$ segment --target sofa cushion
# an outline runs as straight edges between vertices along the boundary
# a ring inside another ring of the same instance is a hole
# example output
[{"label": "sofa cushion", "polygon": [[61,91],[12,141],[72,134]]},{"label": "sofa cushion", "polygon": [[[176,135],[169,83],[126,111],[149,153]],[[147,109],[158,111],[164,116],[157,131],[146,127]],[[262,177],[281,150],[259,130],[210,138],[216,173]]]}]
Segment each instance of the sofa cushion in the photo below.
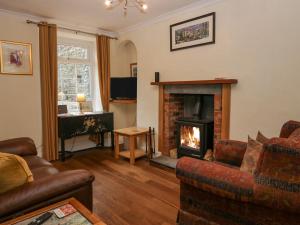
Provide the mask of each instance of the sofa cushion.
[{"label": "sofa cushion", "polygon": [[23,156],[23,158],[27,163],[30,169],[34,169],[35,168],[47,166],[51,166],[53,165],[49,162],[35,155],[30,155],[32,156]]},{"label": "sofa cushion", "polygon": [[242,164],[240,168],[241,171],[246,172],[253,174],[256,168],[257,163],[262,152],[263,148],[263,144],[248,137],[248,143],[246,151],[243,159]]},{"label": "sofa cushion", "polygon": [[59,172],[55,167],[51,166],[46,166],[42,167],[38,167],[31,170],[34,178],[36,180],[41,179],[47,176],[52,175],[59,173]]},{"label": "sofa cushion", "polygon": [[257,134],[256,141],[257,141],[263,144],[267,143],[270,139],[266,137],[265,137],[259,130]]},{"label": "sofa cushion", "polygon": [[0,152],[0,193],[3,193],[25,184],[33,181],[33,177],[31,172],[25,160],[19,156],[13,154],[5,153]]}]

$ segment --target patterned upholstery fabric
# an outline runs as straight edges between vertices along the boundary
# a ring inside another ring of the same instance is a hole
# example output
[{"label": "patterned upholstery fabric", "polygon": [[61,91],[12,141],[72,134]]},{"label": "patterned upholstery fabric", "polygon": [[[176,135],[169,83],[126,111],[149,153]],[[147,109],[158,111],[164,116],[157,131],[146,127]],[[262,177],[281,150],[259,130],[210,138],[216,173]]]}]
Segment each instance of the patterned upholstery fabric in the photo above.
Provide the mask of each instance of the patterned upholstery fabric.
[{"label": "patterned upholstery fabric", "polygon": [[220,197],[214,194],[209,193],[200,189],[184,183],[181,183],[180,198],[179,225],[245,225],[300,225],[300,215],[289,213],[282,211],[274,211],[274,209],[254,204],[240,202]]},{"label": "patterned upholstery fabric", "polygon": [[263,144],[267,143],[270,139],[266,137],[265,137],[259,130],[256,138],[256,142],[257,141]]},{"label": "patterned upholstery fabric", "polygon": [[300,136],[300,128],[298,128],[294,130],[289,137],[289,139],[299,138]]},{"label": "patterned upholstery fabric", "polygon": [[240,168],[241,171],[246,172],[253,174],[260,156],[262,152],[263,146],[263,144],[259,142],[248,137],[248,143],[246,151],[244,155],[244,156],[241,167]]},{"label": "patterned upholstery fabric", "polygon": [[229,141],[222,141],[217,144],[215,151],[215,159],[220,162],[211,162],[183,157],[177,163],[176,174],[181,182],[181,192],[180,196],[181,200],[179,215],[179,225],[206,224],[220,224],[224,225],[247,224],[277,225],[284,224],[300,224],[300,136],[294,135],[290,138],[288,138],[296,129],[300,127],[300,122],[290,121],[282,126],[280,138],[273,138],[263,145],[263,149],[258,161],[254,174],[250,174],[239,170],[236,166],[240,166],[247,146],[245,142]]},{"label": "patterned upholstery fabric", "polygon": [[184,182],[193,186],[201,189],[218,195],[224,197],[237,200],[249,201],[253,196],[253,188],[254,182],[253,178],[251,174],[239,171],[239,169],[227,167],[223,165],[205,161],[200,161],[197,159],[186,157],[182,157],[179,161],[177,165],[176,174],[179,179]]},{"label": "patterned upholstery fabric", "polygon": [[247,146],[247,143],[238,141],[228,140],[222,140],[217,143],[214,155],[215,160],[221,162],[237,166],[240,166],[242,162]]},{"label": "patterned upholstery fabric", "polygon": [[292,132],[298,128],[300,128],[300,122],[296,121],[291,121],[293,120],[286,122],[282,127],[280,134],[280,138],[288,138],[291,134]]},{"label": "patterned upholstery fabric", "polygon": [[290,211],[299,212],[300,208],[300,139],[294,138],[295,139],[277,138],[273,138],[265,146],[263,150],[262,156],[258,163],[255,175],[256,188],[257,194],[255,199],[260,203],[278,208]]}]

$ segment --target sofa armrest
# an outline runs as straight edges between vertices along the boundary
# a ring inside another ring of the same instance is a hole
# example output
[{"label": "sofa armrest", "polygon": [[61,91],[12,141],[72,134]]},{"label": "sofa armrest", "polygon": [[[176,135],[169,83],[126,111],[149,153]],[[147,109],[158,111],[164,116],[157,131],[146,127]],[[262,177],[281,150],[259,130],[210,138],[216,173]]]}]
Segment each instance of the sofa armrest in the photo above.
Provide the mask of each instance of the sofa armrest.
[{"label": "sofa armrest", "polygon": [[296,190],[300,191],[300,182],[299,178],[300,168],[299,169],[300,161],[300,139],[273,138],[269,142],[264,145],[263,151],[259,159],[255,172],[255,179],[258,184],[260,184],[279,189],[292,192]]},{"label": "sofa armrest", "polygon": [[0,152],[15,154],[20,156],[33,155],[37,155],[37,152],[36,147],[33,140],[29,138],[23,137],[22,138],[18,138],[1,141],[0,142]]},{"label": "sofa armrest", "polygon": [[176,169],[176,175],[178,179],[182,182],[191,185],[204,191],[207,191],[220,196],[225,197],[232,199],[238,200],[249,201],[253,196],[253,192],[254,180],[252,175],[248,173],[240,171],[239,169],[228,167],[224,165],[200,160],[186,157],[183,157],[178,161]]},{"label": "sofa armrest", "polygon": [[241,166],[242,161],[246,150],[247,148],[247,143],[245,142],[230,140],[220,140],[216,145],[215,151],[214,154],[215,160],[221,162],[229,164],[236,166]]},{"label": "sofa armrest", "polygon": [[19,210],[23,209],[66,193],[72,191],[76,189],[92,183],[95,177],[88,171],[84,170],[71,170],[48,176],[42,179],[37,180],[12,190],[4,193],[0,195],[0,217]]}]

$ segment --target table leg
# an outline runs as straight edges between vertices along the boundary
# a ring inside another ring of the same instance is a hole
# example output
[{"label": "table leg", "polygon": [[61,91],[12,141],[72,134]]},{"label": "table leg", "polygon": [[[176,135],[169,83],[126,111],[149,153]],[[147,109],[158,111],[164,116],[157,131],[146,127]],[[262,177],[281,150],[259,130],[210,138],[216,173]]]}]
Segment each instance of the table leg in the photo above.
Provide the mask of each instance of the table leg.
[{"label": "table leg", "polygon": [[100,146],[103,147],[104,147],[104,132],[100,132]]},{"label": "table leg", "polygon": [[114,147],[115,151],[115,158],[118,159],[119,159],[119,150],[120,152],[119,145],[119,136],[116,132],[114,135],[115,136],[114,140],[115,138],[115,149]]},{"label": "table leg", "polygon": [[130,164],[133,165],[135,164],[135,147],[136,137],[134,136],[130,136],[129,138],[129,142],[130,158]]},{"label": "table leg", "polygon": [[65,160],[65,142],[64,138],[61,138],[61,154],[60,152],[61,157],[61,161],[64,162]]},{"label": "table leg", "polygon": [[114,133],[115,132],[111,131],[111,145],[113,151],[114,149]]}]

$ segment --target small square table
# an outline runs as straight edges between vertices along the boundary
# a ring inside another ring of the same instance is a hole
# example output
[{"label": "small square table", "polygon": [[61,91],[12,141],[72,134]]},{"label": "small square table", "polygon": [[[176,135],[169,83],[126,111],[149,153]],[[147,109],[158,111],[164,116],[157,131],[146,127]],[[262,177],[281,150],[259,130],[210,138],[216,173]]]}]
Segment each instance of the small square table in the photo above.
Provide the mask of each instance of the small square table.
[{"label": "small square table", "polygon": [[[115,130],[114,129],[115,145],[115,158],[118,159],[120,155],[121,156],[130,159],[130,164],[133,165],[135,164],[135,159],[138,158],[142,157],[146,155],[148,145],[148,141],[147,140],[149,135],[149,131],[147,128],[129,127],[130,128],[126,128]],[[119,144],[119,138],[120,136],[124,136],[129,138],[129,150],[124,151],[120,151]],[[144,135],[146,142],[146,153],[145,150],[137,149],[137,137],[143,137]]]}]

